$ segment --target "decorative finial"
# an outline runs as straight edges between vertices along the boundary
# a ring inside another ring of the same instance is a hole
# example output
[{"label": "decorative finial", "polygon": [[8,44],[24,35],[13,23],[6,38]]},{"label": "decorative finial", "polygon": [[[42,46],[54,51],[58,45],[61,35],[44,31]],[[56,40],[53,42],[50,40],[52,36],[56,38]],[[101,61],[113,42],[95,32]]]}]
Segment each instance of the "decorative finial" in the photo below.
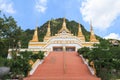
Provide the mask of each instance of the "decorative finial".
[{"label": "decorative finial", "polygon": [[65,16],[63,19],[63,22],[65,22]]},{"label": "decorative finial", "polygon": [[38,27],[38,20],[36,20],[36,27]]},{"label": "decorative finial", "polygon": [[48,28],[50,28],[50,21],[48,21]]},{"label": "decorative finial", "polygon": [[92,22],[92,20],[90,20],[90,30],[93,31]]}]

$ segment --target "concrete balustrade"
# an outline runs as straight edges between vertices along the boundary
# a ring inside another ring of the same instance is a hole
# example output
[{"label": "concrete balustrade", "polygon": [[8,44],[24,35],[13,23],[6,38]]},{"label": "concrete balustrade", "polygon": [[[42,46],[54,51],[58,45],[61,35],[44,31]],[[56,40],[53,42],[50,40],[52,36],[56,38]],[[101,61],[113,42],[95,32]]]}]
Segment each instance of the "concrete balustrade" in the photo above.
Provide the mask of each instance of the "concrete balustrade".
[{"label": "concrete balustrade", "polygon": [[88,65],[88,61],[84,59],[82,55],[79,56],[82,58],[82,59],[84,63],[85,64],[86,64],[88,68],[92,75],[95,75],[94,69]]},{"label": "concrete balustrade", "polygon": [[[30,71],[28,75],[32,75],[40,64],[42,64],[44,60],[37,59],[33,65],[32,64],[32,69]],[[44,58],[48,56],[50,54],[46,52],[44,55],[46,56]]]},{"label": "concrete balustrade", "polygon": [[40,64],[42,64],[43,60],[37,59],[33,65],[32,64],[32,69],[30,70],[29,75],[32,75],[39,65]]}]

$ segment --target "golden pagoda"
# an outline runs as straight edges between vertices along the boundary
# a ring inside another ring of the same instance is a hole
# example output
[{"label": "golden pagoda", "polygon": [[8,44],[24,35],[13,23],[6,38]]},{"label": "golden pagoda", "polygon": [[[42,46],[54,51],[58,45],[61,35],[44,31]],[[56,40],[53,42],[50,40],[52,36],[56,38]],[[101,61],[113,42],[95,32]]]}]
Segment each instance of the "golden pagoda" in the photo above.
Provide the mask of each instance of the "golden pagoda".
[{"label": "golden pagoda", "polygon": [[96,37],[93,30],[92,23],[90,21],[90,42],[99,42],[96,38]]},{"label": "golden pagoda", "polygon": [[34,32],[34,34],[32,40],[29,41],[31,42],[39,42],[38,37],[38,29],[37,26]]},{"label": "golden pagoda", "polygon": [[63,18],[63,22],[62,27],[58,33],[62,33],[60,32],[64,31],[68,33],[72,33],[67,29],[66,25],[65,18]]},{"label": "golden pagoda", "polygon": [[85,41],[85,38],[82,32],[81,26],[78,22],[78,38],[79,38],[83,41]]},{"label": "golden pagoda", "polygon": [[50,24],[50,20],[48,23],[47,32],[44,38],[44,41],[46,41],[51,37]]}]

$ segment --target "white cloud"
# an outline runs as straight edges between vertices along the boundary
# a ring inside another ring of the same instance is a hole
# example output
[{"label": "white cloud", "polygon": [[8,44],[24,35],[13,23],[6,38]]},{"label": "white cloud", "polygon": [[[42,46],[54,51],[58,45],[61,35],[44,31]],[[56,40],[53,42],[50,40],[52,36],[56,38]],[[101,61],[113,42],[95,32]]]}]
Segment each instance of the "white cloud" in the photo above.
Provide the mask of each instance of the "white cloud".
[{"label": "white cloud", "polygon": [[14,14],[16,12],[14,8],[13,7],[13,3],[9,0],[0,0],[0,10],[7,13],[12,14]]},{"label": "white cloud", "polygon": [[35,7],[38,12],[43,13],[46,11],[47,7],[47,0],[36,0],[36,4]]},{"label": "white cloud", "polygon": [[111,33],[103,38],[108,39],[116,39],[120,40],[120,35],[115,33]]},{"label": "white cloud", "polygon": [[87,22],[91,21],[89,20],[92,19],[92,22],[93,26],[99,29],[104,30],[110,27],[110,26],[115,19],[119,16],[120,16],[120,0],[84,0],[82,3],[82,5],[80,9],[80,11],[82,14],[83,20]]}]

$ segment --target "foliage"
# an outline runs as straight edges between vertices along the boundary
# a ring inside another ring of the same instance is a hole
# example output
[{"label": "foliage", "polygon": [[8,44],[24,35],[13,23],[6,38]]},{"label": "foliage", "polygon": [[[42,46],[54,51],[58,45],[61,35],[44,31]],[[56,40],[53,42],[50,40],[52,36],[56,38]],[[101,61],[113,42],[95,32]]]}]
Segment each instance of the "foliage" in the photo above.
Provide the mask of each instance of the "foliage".
[{"label": "foliage", "polygon": [[3,66],[1,67],[5,66],[10,67],[11,63],[11,60],[1,57],[0,58],[0,67]]},{"label": "foliage", "polygon": [[16,76],[17,75],[23,75],[27,76],[29,70],[30,72],[31,68],[31,64],[30,66],[28,60],[19,58],[18,58],[14,61],[12,61],[11,69],[12,75]]},{"label": "foliage", "polygon": [[85,47],[78,49],[77,53],[78,51],[79,54],[83,54],[89,52],[90,48],[89,50],[89,47]]},{"label": "foliage", "polygon": [[2,57],[6,57],[7,53],[6,45],[4,40],[0,40],[0,56]]},{"label": "foliage", "polygon": [[16,47],[16,45],[18,41],[19,39],[20,41],[21,29],[18,25],[17,27],[17,24],[13,17],[11,16],[7,17],[4,15],[0,14],[0,56],[5,57],[7,56],[7,52],[8,48],[12,48]]},{"label": "foliage", "polygon": [[21,43],[22,47],[21,45],[22,48],[27,48],[28,46],[28,42],[31,40],[34,33],[34,30],[26,29],[28,30],[22,31],[20,38]]},{"label": "foliage", "polygon": [[6,61],[7,60],[1,57],[0,58],[0,66],[5,66]]},{"label": "foliage", "polygon": [[10,68],[11,75],[10,73],[11,76],[7,75],[6,74],[7,79],[8,77],[11,78],[15,79],[19,77],[16,76],[20,75],[19,76],[25,75],[23,76],[27,76],[29,71],[31,70],[31,66],[32,66],[29,62],[30,60],[34,61],[38,59],[43,59],[44,57],[44,52],[40,51],[38,53],[34,53],[30,51],[27,51],[16,53],[16,51],[12,51],[12,59],[8,59],[2,58],[0,56],[0,61],[2,61],[2,63],[0,63],[0,66],[9,66]]},{"label": "foliage", "polygon": [[[29,59],[25,58],[24,57],[19,55],[19,57],[15,51],[13,51],[12,54],[12,59],[10,59],[10,64],[12,65],[9,65],[11,69],[11,72],[12,78],[16,78],[17,75],[23,75],[27,76],[28,72],[29,70],[30,72],[31,66],[29,63]],[[25,54],[24,55],[29,53],[30,52],[26,53],[28,52],[24,52]]]},{"label": "foliage", "polygon": [[44,57],[44,52],[40,51],[37,53],[32,55],[32,58],[35,59],[43,59]]},{"label": "foliage", "polygon": [[20,54],[21,58],[28,60],[32,59],[33,52],[29,51],[26,51],[18,53]]},{"label": "foliage", "polygon": [[83,55],[84,58],[88,58],[89,53],[90,49],[88,47],[84,47],[79,49],[78,49],[77,53],[78,51],[78,53]]},{"label": "foliage", "polygon": [[119,55],[120,51],[120,46],[111,46],[111,43],[107,40],[101,39],[100,42],[100,44],[94,44],[94,48],[90,49],[84,48],[78,49],[78,53],[82,54],[84,58],[88,58],[90,63],[92,61],[93,61],[97,72],[97,76],[101,77],[103,79],[101,80],[106,80],[115,79],[119,78],[120,74],[120,66],[119,68],[120,64],[120,53]]}]

